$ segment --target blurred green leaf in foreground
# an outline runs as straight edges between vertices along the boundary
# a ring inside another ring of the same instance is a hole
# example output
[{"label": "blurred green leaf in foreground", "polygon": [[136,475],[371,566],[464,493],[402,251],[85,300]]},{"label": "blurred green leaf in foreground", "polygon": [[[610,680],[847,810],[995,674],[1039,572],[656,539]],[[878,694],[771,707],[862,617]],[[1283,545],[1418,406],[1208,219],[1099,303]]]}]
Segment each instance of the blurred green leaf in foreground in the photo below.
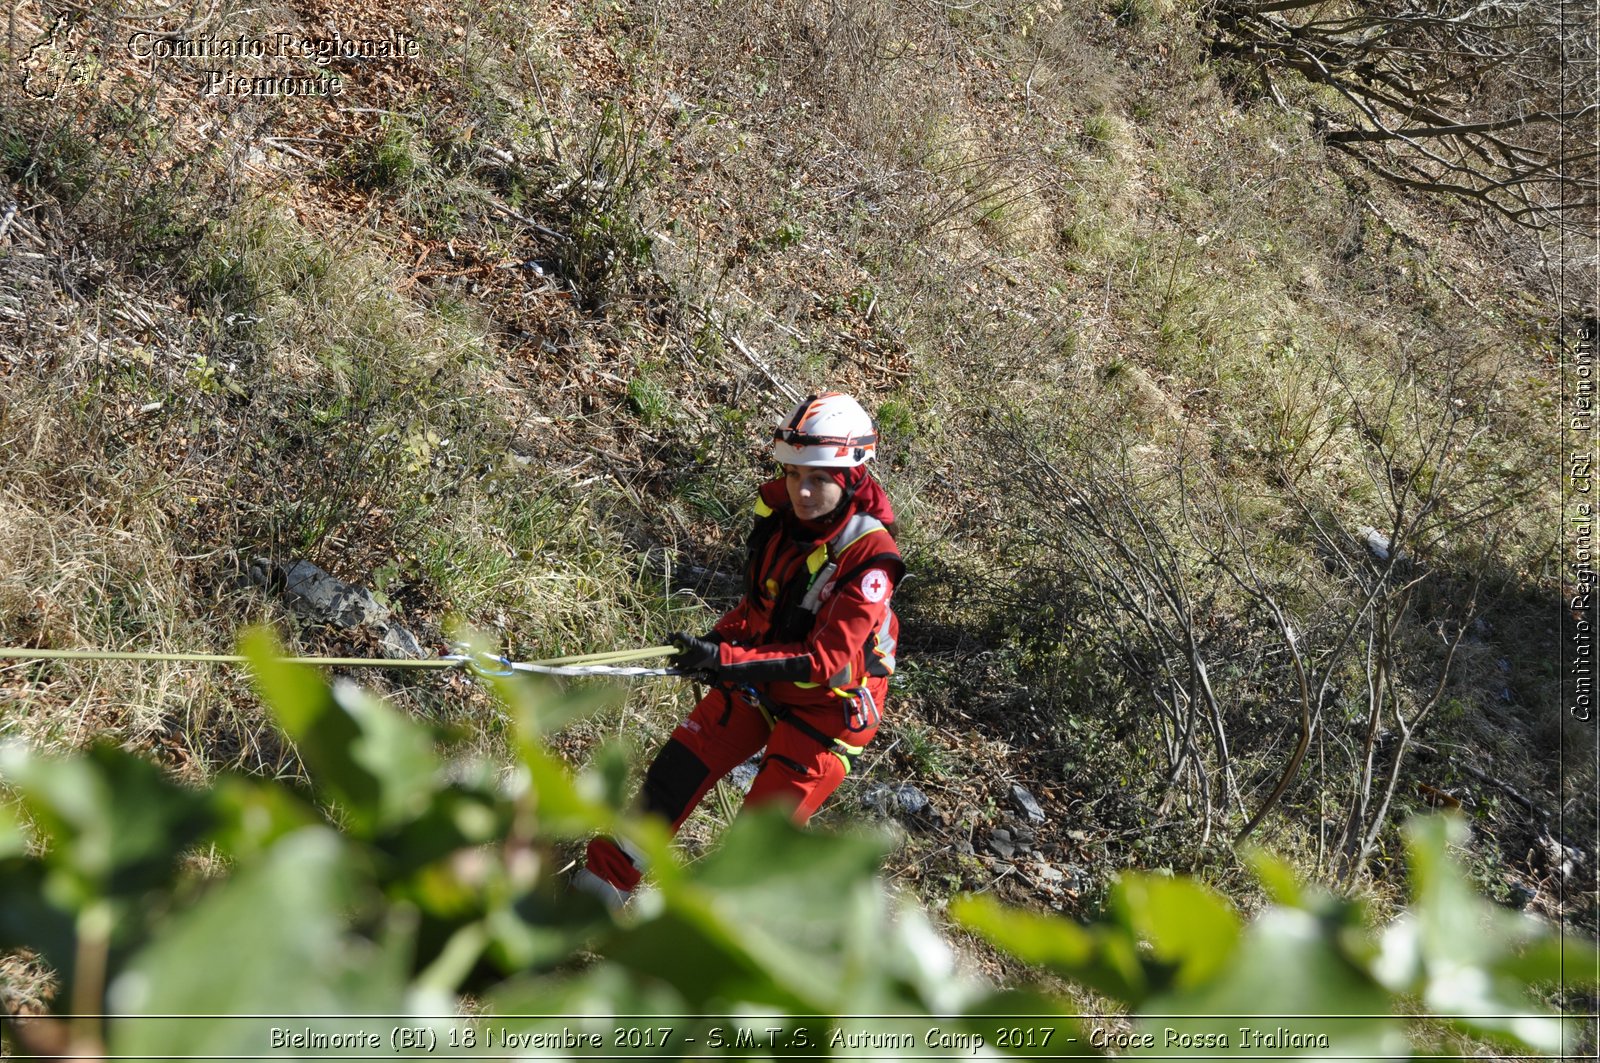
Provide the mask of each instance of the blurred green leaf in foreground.
[{"label": "blurred green leaf in foreground", "polygon": [[[30,949],[60,980],[47,1014],[4,1023],[5,1051],[20,1058],[68,1053],[130,1057],[261,1055],[300,1058],[324,1048],[359,1048],[359,1055],[410,1054],[422,1045],[487,1059],[544,1055],[969,1056],[977,1052],[1046,1057],[1101,1054],[1407,1057],[1418,1014],[1511,1049],[1552,1055],[1573,1048],[1575,1031],[1529,996],[1563,977],[1594,979],[1594,945],[1559,939],[1542,922],[1492,906],[1473,891],[1447,853],[1467,829],[1455,820],[1419,820],[1408,832],[1414,904],[1397,922],[1376,931],[1360,905],[1297,884],[1291,870],[1261,853],[1250,857],[1275,903],[1246,924],[1223,897],[1188,879],[1129,873],[1116,886],[1105,918],[1088,927],[969,896],[951,905],[955,921],[1013,956],[1094,990],[1127,1012],[1127,1020],[1080,1022],[1066,1002],[1041,989],[995,990],[958,971],[952,952],[918,908],[895,903],[875,875],[887,843],[873,835],[799,832],[778,809],[740,816],[709,857],[685,867],[661,831],[622,812],[612,754],[577,779],[542,742],[549,725],[605,704],[506,679],[499,690],[514,725],[511,766],[460,755],[448,740],[364,691],[279,661],[270,637],[246,638],[262,697],[306,769],[303,783],[234,776],[186,789],[134,755],[106,746],[61,759],[13,745],[0,750],[0,950]],[[556,846],[596,831],[627,830],[654,858],[653,882],[619,918],[560,886]],[[619,1025],[615,1015],[678,1017]]]}]

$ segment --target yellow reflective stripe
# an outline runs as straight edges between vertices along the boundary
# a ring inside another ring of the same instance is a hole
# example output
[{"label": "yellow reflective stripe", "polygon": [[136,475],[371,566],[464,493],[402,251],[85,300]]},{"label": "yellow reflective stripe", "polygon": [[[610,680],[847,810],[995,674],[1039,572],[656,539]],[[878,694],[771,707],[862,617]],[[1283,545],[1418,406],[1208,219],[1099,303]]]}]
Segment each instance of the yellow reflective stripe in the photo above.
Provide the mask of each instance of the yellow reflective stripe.
[{"label": "yellow reflective stripe", "polygon": [[755,512],[758,517],[764,517],[771,516],[775,511],[765,503],[764,499],[758,495],[755,505]]},{"label": "yellow reflective stripe", "polygon": [[850,773],[852,765],[850,758],[836,751],[832,754],[842,763],[846,776]]},{"label": "yellow reflective stripe", "polygon": [[820,546],[807,557],[806,563],[809,572],[814,575],[824,567],[828,560],[828,550],[825,544]]},{"label": "yellow reflective stripe", "polygon": [[[857,694],[859,687],[844,688],[839,687],[831,687],[830,692],[838,697],[847,699],[854,698]],[[806,681],[793,681],[792,685],[799,689],[819,689],[823,684]]]},{"label": "yellow reflective stripe", "polygon": [[845,753],[851,756],[860,756],[864,750],[864,746],[853,746],[838,739],[833,740]]}]

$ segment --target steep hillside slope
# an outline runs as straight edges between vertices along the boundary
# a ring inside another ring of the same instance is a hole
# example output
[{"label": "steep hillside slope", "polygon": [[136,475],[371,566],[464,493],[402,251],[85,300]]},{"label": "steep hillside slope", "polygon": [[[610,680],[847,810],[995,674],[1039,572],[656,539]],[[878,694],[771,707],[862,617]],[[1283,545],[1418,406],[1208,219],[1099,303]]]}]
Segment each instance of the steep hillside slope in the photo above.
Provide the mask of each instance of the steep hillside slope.
[{"label": "steep hillside slope", "polygon": [[[198,22],[136,6],[16,4],[7,33],[0,133],[0,645],[227,651],[239,626],[263,620],[292,627],[299,649],[368,653],[370,636],[297,623],[251,563],[308,560],[379,594],[434,653],[452,616],[494,632],[523,658],[654,642],[726,607],[770,418],[809,389],[849,389],[877,413],[886,442],[879,472],[905,518],[904,669],[877,756],[824,818],[849,821],[875,782],[911,782],[930,799],[893,871],[934,899],[970,887],[1072,912],[1092,908],[1116,868],[1186,866],[1248,892],[1226,842],[1249,823],[1316,873],[1387,892],[1400,812],[1444,801],[1479,816],[1477,863],[1487,891],[1594,925],[1593,896],[1562,889],[1563,848],[1593,836],[1593,763],[1560,759],[1564,721],[1553,646],[1564,601],[1557,324],[1583,300],[1528,288],[1503,246],[1359,172],[1297,115],[1212,63],[1196,13],[1161,3],[921,4],[811,0],[438,4],[296,2],[219,5]],[[0,736],[77,746],[100,734],[154,750],[179,773],[298,770],[236,674],[181,666],[104,663],[0,667]],[[562,737],[574,760],[610,734],[653,746],[688,703],[688,690],[662,680],[633,686],[622,710]],[[401,705],[501,742],[491,704],[461,678],[393,681]],[[1013,833],[1012,783],[1031,790],[1048,818],[1019,849]],[[721,826],[717,808],[690,827],[693,848]]]}]

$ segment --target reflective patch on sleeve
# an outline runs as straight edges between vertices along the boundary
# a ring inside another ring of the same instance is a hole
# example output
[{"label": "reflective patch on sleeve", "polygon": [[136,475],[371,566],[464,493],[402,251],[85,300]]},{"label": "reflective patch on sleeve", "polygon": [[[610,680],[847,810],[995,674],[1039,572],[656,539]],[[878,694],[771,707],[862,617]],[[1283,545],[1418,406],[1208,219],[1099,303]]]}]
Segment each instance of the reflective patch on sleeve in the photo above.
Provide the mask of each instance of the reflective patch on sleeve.
[{"label": "reflective patch on sleeve", "polygon": [[860,584],[863,595],[868,602],[875,603],[882,601],[890,588],[890,581],[885,571],[881,569],[872,569],[863,576]]}]

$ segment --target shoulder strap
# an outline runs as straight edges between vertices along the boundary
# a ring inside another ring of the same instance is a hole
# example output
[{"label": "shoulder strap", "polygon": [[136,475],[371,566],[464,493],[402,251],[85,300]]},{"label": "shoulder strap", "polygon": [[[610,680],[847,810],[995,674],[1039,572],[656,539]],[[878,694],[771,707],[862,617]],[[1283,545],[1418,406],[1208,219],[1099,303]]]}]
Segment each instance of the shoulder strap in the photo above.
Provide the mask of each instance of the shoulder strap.
[{"label": "shoulder strap", "polygon": [[834,574],[836,579],[848,580],[873,567],[885,567],[893,570],[897,581],[904,575],[905,567],[892,534],[880,520],[864,513],[860,513],[851,518],[834,542],[838,544],[830,556],[837,562],[842,558],[850,548],[874,532],[884,531],[889,540],[863,559],[854,561],[846,572]]},{"label": "shoulder strap", "polygon": [[759,571],[766,548],[781,525],[782,515],[781,510],[769,504],[759,491],[754,505],[755,521],[747,541],[746,576],[746,592],[751,601],[758,600],[762,591]]},{"label": "shoulder strap", "polygon": [[841,556],[856,542],[865,536],[879,530],[887,531],[887,527],[878,519],[865,512],[858,512],[851,517],[829,543],[830,560],[836,560]]},{"label": "shoulder strap", "polygon": [[802,608],[815,613],[827,588],[843,580],[847,581],[875,566],[893,569],[897,581],[905,573],[897,549],[876,552],[864,560],[854,563],[849,570],[841,575],[840,561],[853,545],[877,531],[887,532],[887,528],[880,520],[866,513],[857,513],[851,517],[840,531],[828,544],[827,563],[813,579],[801,604]]}]

